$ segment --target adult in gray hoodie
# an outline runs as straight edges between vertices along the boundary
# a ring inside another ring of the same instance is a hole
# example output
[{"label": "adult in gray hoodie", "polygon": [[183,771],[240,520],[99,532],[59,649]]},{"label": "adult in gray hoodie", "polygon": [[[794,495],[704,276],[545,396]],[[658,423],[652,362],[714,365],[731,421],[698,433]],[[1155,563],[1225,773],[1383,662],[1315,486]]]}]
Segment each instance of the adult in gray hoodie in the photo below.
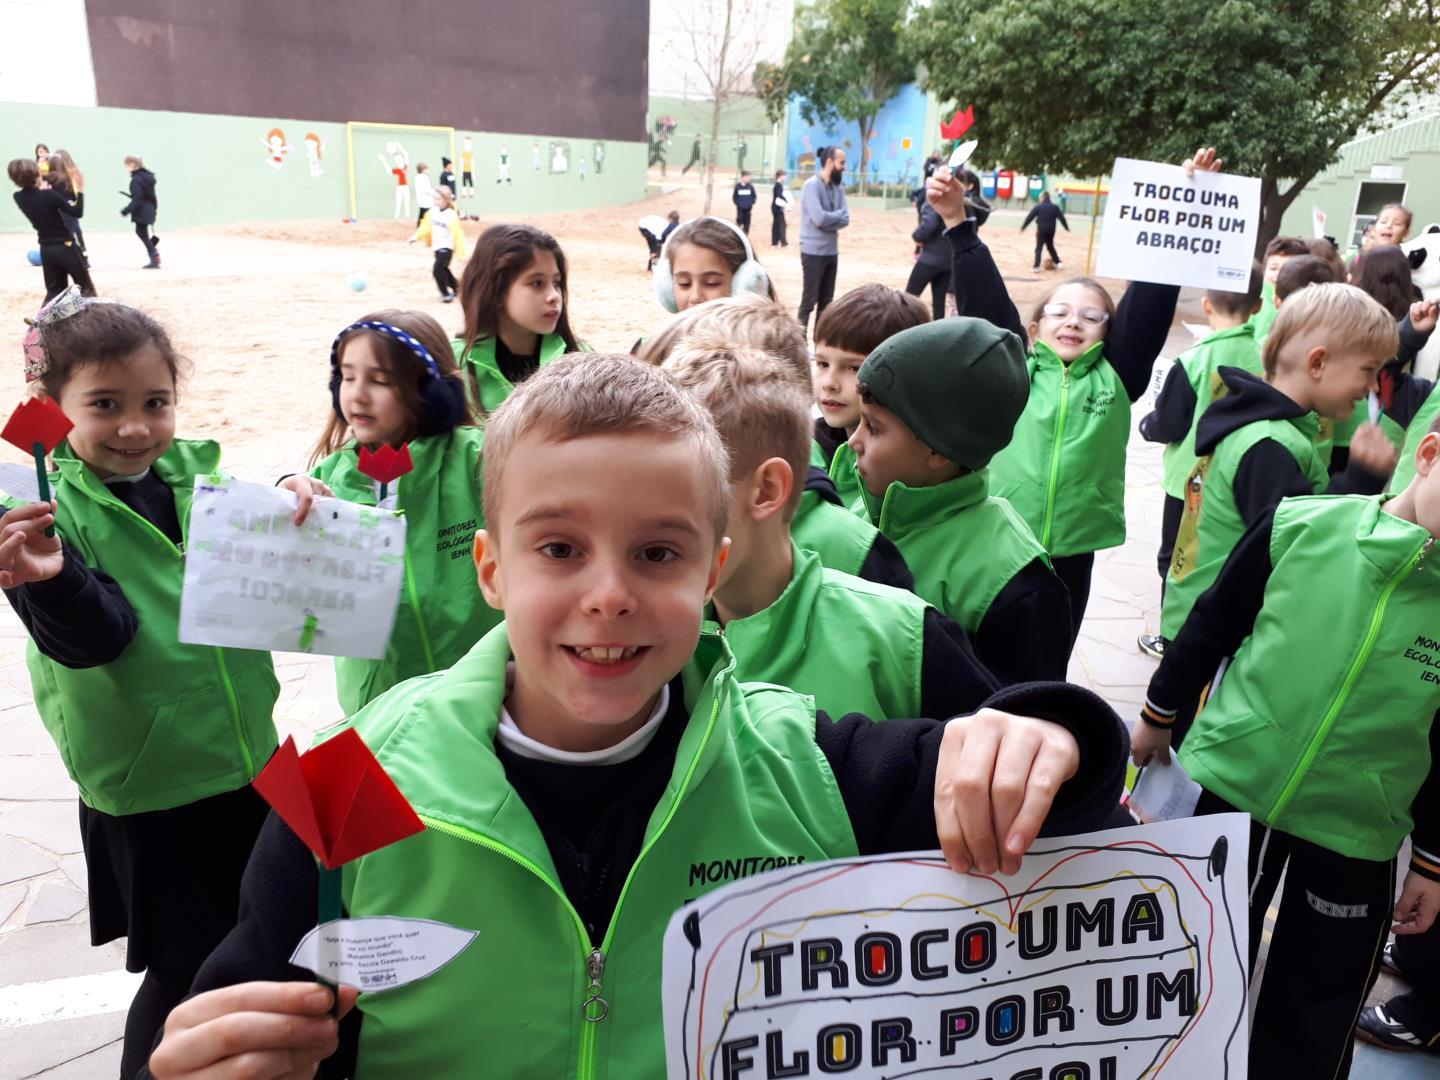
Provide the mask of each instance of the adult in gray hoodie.
[{"label": "adult in gray hoodie", "polygon": [[815,310],[817,321],[833,298],[838,266],[838,232],[850,223],[843,181],[846,158],[845,150],[837,147],[821,147],[817,153],[817,172],[802,186],[799,236],[803,281],[798,319],[807,330],[810,313]]}]

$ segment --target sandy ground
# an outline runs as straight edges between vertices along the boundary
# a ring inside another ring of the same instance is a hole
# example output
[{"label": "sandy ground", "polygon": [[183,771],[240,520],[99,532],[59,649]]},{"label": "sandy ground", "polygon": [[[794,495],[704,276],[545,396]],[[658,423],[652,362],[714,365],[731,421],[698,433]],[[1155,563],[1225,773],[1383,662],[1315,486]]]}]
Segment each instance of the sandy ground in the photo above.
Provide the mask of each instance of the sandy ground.
[{"label": "sandy ground", "polygon": [[[167,232],[161,223],[163,270],[142,272],[143,249],[131,233],[97,233],[89,237],[93,277],[101,294],[146,308],[160,319],[194,366],[180,400],[179,431],[183,436],[216,438],[224,444],[227,463],[239,475],[255,479],[300,468],[328,413],[328,349],[335,332],[364,314],[384,307],[426,310],[457,333],[461,322],[458,306],[441,304],[429,273],[429,252],[407,244],[408,223],[375,220],[348,225],[336,220],[218,226]],[[586,211],[537,215],[527,220],[557,236],[570,260],[571,322],[578,335],[600,350],[626,350],[663,318],[644,271],[646,248],[635,224],[642,215],[678,209],[684,219],[700,213],[704,194],[692,183],[640,203]],[[842,233],[837,294],[868,281],[904,286],[911,266],[913,211],[853,209],[851,226]],[[8,357],[10,393],[16,401],[23,391],[21,360],[23,317],[33,313],[44,294],[41,273],[25,261],[34,236],[0,235],[0,347]],[[985,231],[1022,310],[1057,274],[1034,277],[1029,271],[1032,233],[1017,234],[1014,221],[995,220]],[[784,305],[798,306],[801,278],[794,213],[790,219],[790,248],[770,249],[768,199],[756,212],[752,233]],[[1084,267],[1086,234],[1078,221],[1075,233],[1061,232],[1057,245],[1068,269]],[[355,271],[366,275],[369,288],[357,295],[346,283]],[[729,212],[729,187],[717,191],[716,207]],[[472,239],[497,217],[466,224]],[[0,457],[23,461],[14,449],[0,444]],[[0,392],[0,414],[10,409]]]}]

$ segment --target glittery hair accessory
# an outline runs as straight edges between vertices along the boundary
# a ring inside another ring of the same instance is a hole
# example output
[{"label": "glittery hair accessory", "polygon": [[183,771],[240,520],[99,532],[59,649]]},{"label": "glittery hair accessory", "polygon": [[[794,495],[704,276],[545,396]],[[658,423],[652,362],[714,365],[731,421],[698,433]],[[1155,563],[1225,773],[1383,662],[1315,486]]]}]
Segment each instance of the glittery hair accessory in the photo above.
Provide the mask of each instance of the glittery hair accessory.
[{"label": "glittery hair accessory", "polygon": [[112,302],[85,297],[77,285],[72,284],[41,307],[34,318],[24,320],[30,328],[23,339],[25,379],[27,383],[40,379],[49,367],[43,346],[42,333],[45,328],[70,317],[85,309],[92,304]]},{"label": "glittery hair accessory", "polygon": [[425,366],[430,375],[437,381],[444,378],[436,362],[424,345],[413,336],[401,328],[379,321],[370,320],[353,323],[338,334],[332,343],[331,356],[332,367],[338,370],[340,346],[346,337],[353,332],[364,330],[378,333],[398,341],[411,351]]}]

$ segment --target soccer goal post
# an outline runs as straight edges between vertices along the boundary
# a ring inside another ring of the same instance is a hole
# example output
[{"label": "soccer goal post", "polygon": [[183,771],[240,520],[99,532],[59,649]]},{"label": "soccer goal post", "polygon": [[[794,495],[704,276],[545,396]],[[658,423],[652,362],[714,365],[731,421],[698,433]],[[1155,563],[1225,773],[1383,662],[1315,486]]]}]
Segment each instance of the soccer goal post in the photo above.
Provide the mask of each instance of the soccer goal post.
[{"label": "soccer goal post", "polygon": [[[413,217],[419,212],[412,199],[416,164],[427,164],[432,183],[439,183],[442,156],[451,158],[458,175],[455,128],[448,126],[346,121],[346,133],[350,218],[359,219],[362,208],[368,217]],[[403,166],[409,192],[405,212],[401,214],[401,199],[394,194],[400,180],[394,170]]]}]

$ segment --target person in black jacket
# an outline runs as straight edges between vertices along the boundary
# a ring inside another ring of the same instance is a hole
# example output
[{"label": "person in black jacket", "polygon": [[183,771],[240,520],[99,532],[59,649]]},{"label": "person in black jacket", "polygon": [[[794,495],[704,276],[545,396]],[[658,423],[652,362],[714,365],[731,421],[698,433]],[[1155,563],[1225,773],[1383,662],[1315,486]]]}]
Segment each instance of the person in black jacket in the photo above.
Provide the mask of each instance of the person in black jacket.
[{"label": "person in black jacket", "polygon": [[914,296],[920,296],[928,283],[931,290],[931,302],[932,318],[936,320],[944,318],[946,313],[946,297],[950,290],[951,270],[951,247],[945,235],[945,224],[933,207],[925,203],[920,206],[920,224],[912,233],[912,239],[921,247],[906,286],[906,292]]},{"label": "person in black jacket", "polygon": [[95,290],[83,257],[65,217],[80,218],[84,211],[83,185],[77,181],[74,192],[39,187],[39,167],[34,160],[13,159],[8,166],[8,175],[20,190],[14,193],[14,201],[36,231],[46,292],[45,299],[47,303],[74,281],[86,296],[95,296]]},{"label": "person in black jacket", "polygon": [[137,236],[145,246],[149,260],[143,268],[156,269],[161,266],[158,251],[159,237],[151,234],[151,227],[155,224],[158,207],[158,201],[155,193],[156,179],[153,173],[145,167],[141,158],[136,156],[127,156],[124,160],[125,167],[131,174],[128,196],[130,201],[120,212],[122,216],[130,216]]},{"label": "person in black jacket", "polygon": [[771,247],[787,246],[785,212],[790,203],[790,198],[785,186],[786,170],[780,169],[776,171],[774,187],[772,193],[772,220]]},{"label": "person in black jacket", "polygon": [[757,200],[757,193],[751,179],[751,174],[747,171],[742,171],[732,193],[732,200],[737,208],[737,225],[748,235],[751,219],[751,212]]},{"label": "person in black jacket", "polygon": [[1048,191],[1041,194],[1040,201],[1035,204],[1027,215],[1021,227],[1022,231],[1030,225],[1032,221],[1036,223],[1037,233],[1033,270],[1038,271],[1041,267],[1042,249],[1047,250],[1056,270],[1062,269],[1062,263],[1054,245],[1057,223],[1069,231],[1068,221],[1059,206],[1052,202]]}]

